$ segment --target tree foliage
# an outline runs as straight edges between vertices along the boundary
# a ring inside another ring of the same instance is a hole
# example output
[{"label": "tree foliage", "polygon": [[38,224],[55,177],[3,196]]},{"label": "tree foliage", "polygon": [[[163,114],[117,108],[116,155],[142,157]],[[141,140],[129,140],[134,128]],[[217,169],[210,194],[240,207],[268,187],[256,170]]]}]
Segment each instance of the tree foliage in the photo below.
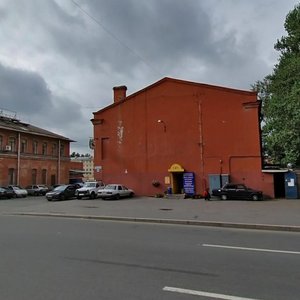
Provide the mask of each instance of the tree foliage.
[{"label": "tree foliage", "polygon": [[274,47],[280,54],[278,62],[274,67],[273,73],[267,76],[261,81],[256,82],[253,88],[258,91],[258,94],[262,102],[262,119],[263,129],[262,127],[263,148],[266,154],[271,157],[274,163],[285,165],[289,163],[300,165],[300,3],[287,15],[284,25],[287,35],[278,40]]}]

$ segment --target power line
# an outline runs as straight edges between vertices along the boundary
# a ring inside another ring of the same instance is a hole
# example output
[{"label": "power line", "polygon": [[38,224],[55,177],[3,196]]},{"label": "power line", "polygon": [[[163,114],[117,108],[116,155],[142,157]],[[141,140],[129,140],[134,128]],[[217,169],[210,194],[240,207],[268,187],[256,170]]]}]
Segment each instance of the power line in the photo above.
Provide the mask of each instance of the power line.
[{"label": "power line", "polygon": [[109,35],[125,48],[131,52],[153,71],[155,73],[160,76],[162,76],[162,74],[158,71],[151,65],[139,54],[134,50],[131,48],[120,39],[111,31],[97,19],[80,6],[76,1],[72,0],[71,0],[74,5],[77,6],[80,11],[81,11],[98,25]]}]

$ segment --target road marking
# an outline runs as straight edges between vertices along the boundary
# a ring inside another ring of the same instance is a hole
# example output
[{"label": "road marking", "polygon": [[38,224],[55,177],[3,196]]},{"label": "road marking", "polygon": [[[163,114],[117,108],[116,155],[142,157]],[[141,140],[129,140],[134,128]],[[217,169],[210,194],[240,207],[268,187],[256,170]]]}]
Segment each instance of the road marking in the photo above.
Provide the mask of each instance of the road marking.
[{"label": "road marking", "polygon": [[231,300],[258,300],[260,299],[248,298],[240,297],[229,295],[220,294],[207,292],[203,291],[199,291],[187,289],[173,287],[169,287],[167,286],[163,288],[163,291],[175,292],[177,293],[193,295],[197,296],[201,296],[218,299]]},{"label": "road marking", "polygon": [[268,252],[277,253],[290,254],[294,254],[299,255],[300,253],[300,252],[296,251],[292,251],[276,250],[272,249],[254,248],[241,247],[231,246],[222,245],[206,244],[202,244],[202,246],[206,247],[223,248],[229,249],[244,250],[251,251]]}]

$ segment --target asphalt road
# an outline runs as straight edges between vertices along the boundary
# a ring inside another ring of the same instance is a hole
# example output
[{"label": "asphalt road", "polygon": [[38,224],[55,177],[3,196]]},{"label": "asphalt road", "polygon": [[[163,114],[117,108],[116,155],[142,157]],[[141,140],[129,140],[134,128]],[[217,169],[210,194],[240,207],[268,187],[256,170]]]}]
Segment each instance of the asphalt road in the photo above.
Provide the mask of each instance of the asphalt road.
[{"label": "asphalt road", "polygon": [[85,299],[131,300],[156,299],[218,299],[241,300],[251,299],[270,300],[298,300],[300,293],[300,242],[299,233],[289,233],[185,226],[103,221],[57,218],[9,216],[0,216],[0,299],[10,300]]}]

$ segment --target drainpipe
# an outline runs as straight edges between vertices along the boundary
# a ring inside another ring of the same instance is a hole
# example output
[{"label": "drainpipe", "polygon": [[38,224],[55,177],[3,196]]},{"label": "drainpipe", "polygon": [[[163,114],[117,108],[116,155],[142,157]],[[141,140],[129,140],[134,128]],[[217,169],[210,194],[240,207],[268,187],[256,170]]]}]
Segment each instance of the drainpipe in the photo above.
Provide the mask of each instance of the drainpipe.
[{"label": "drainpipe", "polygon": [[17,159],[17,185],[20,185],[20,154],[21,148],[20,150],[21,146],[20,148],[21,144],[21,135],[22,134],[18,133],[18,144]]},{"label": "drainpipe", "polygon": [[57,173],[58,171],[57,178],[58,182],[56,183],[60,184],[61,182],[60,174],[61,172],[61,142],[62,141],[58,140],[58,169]]},{"label": "drainpipe", "polygon": [[[203,180],[204,178],[204,152],[203,135],[203,128],[202,111],[202,102],[198,95],[197,94],[198,100],[198,120],[199,138],[200,154],[202,177]],[[203,190],[205,187],[206,186],[203,186]],[[204,184],[204,181],[203,182]]]}]

